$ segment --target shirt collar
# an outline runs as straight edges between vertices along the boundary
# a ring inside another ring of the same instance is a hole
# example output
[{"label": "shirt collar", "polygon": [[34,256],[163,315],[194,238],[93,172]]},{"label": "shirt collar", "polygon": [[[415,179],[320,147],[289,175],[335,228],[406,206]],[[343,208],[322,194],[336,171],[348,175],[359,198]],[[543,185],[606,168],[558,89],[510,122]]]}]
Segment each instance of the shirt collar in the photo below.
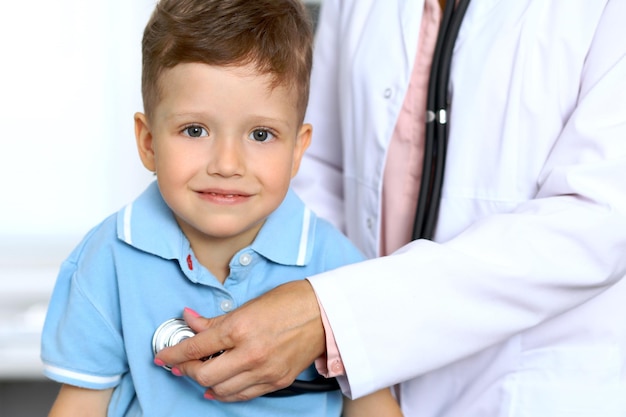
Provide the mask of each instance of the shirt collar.
[{"label": "shirt collar", "polygon": [[[163,200],[155,180],[134,202],[119,211],[117,221],[117,234],[119,239],[136,248],[163,258],[180,260],[190,252],[189,242],[178,225],[171,210]],[[308,208],[293,191],[289,190],[281,205],[268,217],[251,246],[251,249],[268,259],[278,264],[305,266],[310,260],[314,244],[314,234],[317,218],[313,212]]]},{"label": "shirt collar", "polygon": [[125,207],[118,213],[117,224],[117,234],[119,239],[140,250],[168,259],[181,259],[183,253],[188,253],[189,243],[176,221],[172,212],[163,199],[158,188],[158,184],[155,180],[135,201]]},{"label": "shirt collar", "polygon": [[274,262],[281,264],[303,266],[310,261],[315,242],[314,240],[317,217],[309,208],[305,206],[301,199],[290,189],[282,203],[267,219],[251,246],[254,251]]}]

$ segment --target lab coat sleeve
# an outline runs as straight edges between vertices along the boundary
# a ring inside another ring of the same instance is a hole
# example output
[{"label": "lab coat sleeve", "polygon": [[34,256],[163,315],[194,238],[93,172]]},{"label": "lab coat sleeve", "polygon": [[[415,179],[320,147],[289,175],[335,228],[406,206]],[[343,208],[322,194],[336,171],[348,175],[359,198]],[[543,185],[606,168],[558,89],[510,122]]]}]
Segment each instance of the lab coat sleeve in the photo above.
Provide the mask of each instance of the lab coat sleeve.
[{"label": "lab coat sleeve", "polygon": [[343,360],[352,396],[359,397],[380,388],[419,376],[469,356],[579,306],[619,282],[626,273],[626,85],[626,43],[614,41],[626,38],[626,27],[621,20],[626,14],[626,2],[611,1],[606,8],[587,57],[581,81],[578,105],[566,123],[543,169],[537,195],[511,212],[487,215],[447,242],[441,243],[420,240],[406,246],[393,255],[350,266],[309,278],[331,324]]},{"label": "lab coat sleeve", "polygon": [[292,187],[305,202],[310,207],[321,217],[326,219],[345,233],[343,194],[343,155],[340,125],[341,113],[339,100],[338,73],[339,60],[336,56],[339,52],[337,27],[339,18],[337,1],[330,0],[322,2],[316,34],[311,82],[312,87],[309,100],[309,110],[305,117],[305,123],[312,123],[313,132],[311,145],[304,155],[299,172],[292,182]]}]

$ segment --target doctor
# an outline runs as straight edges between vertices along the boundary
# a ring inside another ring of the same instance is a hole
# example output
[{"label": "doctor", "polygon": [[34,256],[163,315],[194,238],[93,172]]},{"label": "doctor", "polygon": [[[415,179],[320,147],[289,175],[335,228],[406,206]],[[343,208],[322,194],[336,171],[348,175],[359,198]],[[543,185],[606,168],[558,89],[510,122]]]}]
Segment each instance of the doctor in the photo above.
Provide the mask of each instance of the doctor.
[{"label": "doctor", "polygon": [[[213,320],[187,317],[199,335],[159,354],[159,358],[208,387],[209,394],[222,402],[246,399],[289,384],[316,357],[321,370],[339,376],[343,391],[356,398],[397,382],[404,415],[416,417],[567,417],[624,417],[626,409],[626,213],[626,0],[472,0],[456,43],[451,70],[448,153],[438,221],[433,241],[420,239],[409,244],[420,172],[423,126],[423,91],[440,11],[433,0],[324,0],[319,24],[308,120],[314,127],[314,140],[301,170],[299,191],[317,212],[336,222],[373,259],[280,287],[233,312]],[[224,348],[226,353],[206,363],[195,359]]]}]

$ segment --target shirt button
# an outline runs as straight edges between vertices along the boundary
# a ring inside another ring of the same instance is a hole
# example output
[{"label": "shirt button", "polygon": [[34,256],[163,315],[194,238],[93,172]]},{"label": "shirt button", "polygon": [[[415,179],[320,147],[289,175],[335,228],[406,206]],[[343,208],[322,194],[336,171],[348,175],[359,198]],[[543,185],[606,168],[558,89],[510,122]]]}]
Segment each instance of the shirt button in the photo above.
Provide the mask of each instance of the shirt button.
[{"label": "shirt button", "polygon": [[246,266],[250,264],[252,261],[252,257],[250,254],[246,253],[245,253],[241,255],[240,254],[239,261],[242,266]]},{"label": "shirt button", "polygon": [[233,304],[231,300],[223,300],[220,304],[220,309],[221,307],[222,311],[227,312],[231,311],[233,308]]},{"label": "shirt button", "polygon": [[373,223],[373,221],[371,217],[369,219],[368,217],[366,221],[367,227],[368,229],[372,229]]},{"label": "shirt button", "polygon": [[391,88],[386,88],[384,92],[384,97],[387,99],[391,98],[393,92]]}]

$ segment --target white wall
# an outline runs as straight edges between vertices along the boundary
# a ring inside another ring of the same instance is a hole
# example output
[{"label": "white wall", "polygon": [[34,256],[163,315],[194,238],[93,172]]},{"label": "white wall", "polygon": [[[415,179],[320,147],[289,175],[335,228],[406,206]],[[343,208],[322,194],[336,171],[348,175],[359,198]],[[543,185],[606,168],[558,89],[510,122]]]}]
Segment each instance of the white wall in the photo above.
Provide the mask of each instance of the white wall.
[{"label": "white wall", "polygon": [[134,145],[133,112],[142,110],[140,91],[140,43],[144,26],[154,5],[154,0],[33,0],[26,2],[6,2],[0,15],[0,50],[2,54],[0,73],[0,354],[0,378],[39,376],[38,339],[48,297],[60,263],[87,230],[128,202],[150,182],[152,177],[140,164]]},{"label": "white wall", "polygon": [[146,175],[138,162],[134,145],[132,120],[133,112],[141,109],[140,93],[140,41],[142,30],[152,6],[152,0],[143,0],[143,8],[138,1],[110,0],[63,0],[59,1],[35,0],[7,3],[0,17],[0,36],[4,63],[0,72],[1,111],[0,178],[4,203],[0,209],[0,229],[2,236],[19,235],[75,235],[84,233],[86,228],[131,197],[138,186],[145,183]]}]

